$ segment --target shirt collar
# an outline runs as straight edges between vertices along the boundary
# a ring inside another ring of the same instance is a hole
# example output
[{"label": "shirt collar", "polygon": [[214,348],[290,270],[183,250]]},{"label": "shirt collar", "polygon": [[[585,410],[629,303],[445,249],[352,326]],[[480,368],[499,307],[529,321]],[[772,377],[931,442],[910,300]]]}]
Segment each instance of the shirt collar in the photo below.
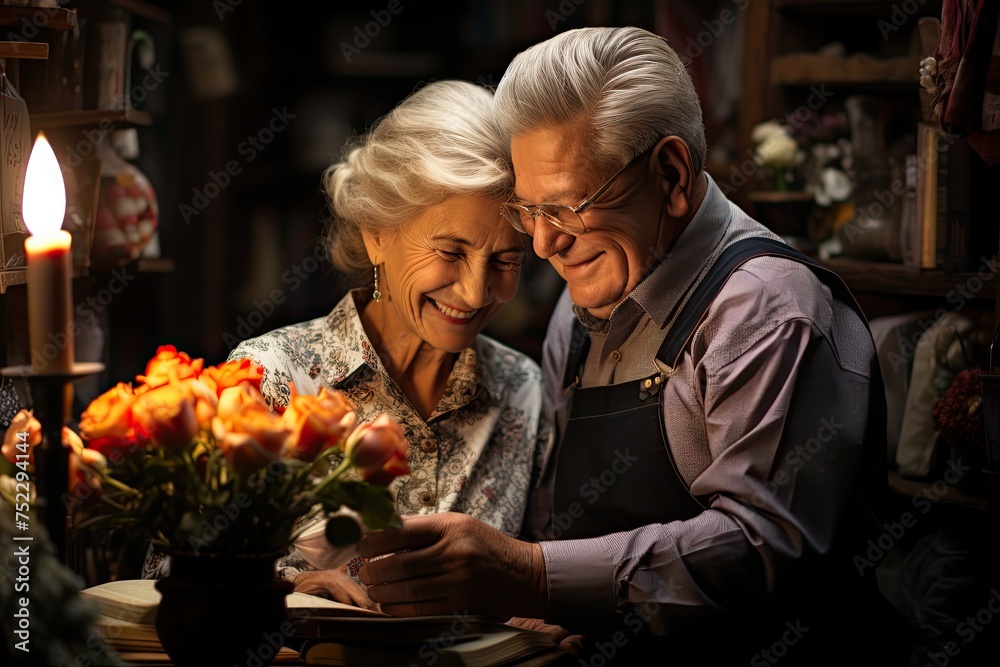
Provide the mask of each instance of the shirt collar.
[{"label": "shirt collar", "polygon": [[485,364],[480,364],[480,357],[474,346],[465,349],[460,352],[450,375],[445,389],[431,418],[465,406],[469,403],[479,394],[480,390],[490,391],[490,377]]},{"label": "shirt collar", "polygon": [[339,385],[366,365],[376,369],[381,368],[380,362],[362,325],[357,305],[363,297],[361,289],[354,289],[345,294],[327,317],[327,325],[324,330],[324,335],[327,339],[324,347],[328,350],[336,350],[340,356],[337,364],[330,364],[331,376],[327,378],[325,384],[332,387]]},{"label": "shirt collar", "polygon": [[[340,368],[343,373],[329,379],[329,386],[336,386],[366,369],[383,376],[388,381],[389,376],[363,327],[358,308],[365,304],[366,290],[359,288],[347,293],[327,317],[328,325],[325,335],[329,336],[328,349],[338,349],[342,351]],[[497,392],[496,384],[487,364],[482,363],[478,342],[474,345],[461,351],[456,360],[443,395],[434,414],[441,414],[468,404],[482,389],[494,396]],[[357,345],[344,344],[343,341],[357,341]]]}]

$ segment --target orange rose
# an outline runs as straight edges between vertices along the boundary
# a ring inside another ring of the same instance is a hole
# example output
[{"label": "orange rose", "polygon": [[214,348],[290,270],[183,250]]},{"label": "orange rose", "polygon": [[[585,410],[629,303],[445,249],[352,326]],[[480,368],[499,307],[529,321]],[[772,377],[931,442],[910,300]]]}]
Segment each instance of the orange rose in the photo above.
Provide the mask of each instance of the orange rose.
[{"label": "orange rose", "polygon": [[200,377],[214,386],[218,396],[225,389],[237,386],[244,382],[248,382],[259,390],[263,374],[263,367],[254,363],[249,359],[245,358],[225,362],[219,365],[206,368]]},{"label": "orange rose", "polygon": [[259,390],[249,383],[242,384],[224,389],[220,392],[217,408],[217,416],[226,422],[249,408],[263,408],[267,410],[265,399]]},{"label": "orange rose", "polygon": [[232,469],[237,472],[244,475],[250,475],[264,468],[272,462],[278,459],[278,455],[265,449],[262,445],[254,440],[249,434],[237,433],[227,433],[219,442]]},{"label": "orange rose", "polygon": [[196,409],[196,401],[191,391],[179,383],[170,383],[150,390],[140,395],[133,405],[132,409],[135,420],[150,437],[157,446],[176,453],[181,451],[193,441],[199,430]]},{"label": "orange rose", "polygon": [[146,438],[146,434],[138,429],[132,413],[132,407],[137,399],[131,385],[120,382],[115,386],[93,400],[82,414],[79,426],[81,436],[86,442],[88,447],[96,450],[108,456],[111,450],[126,450],[132,448],[137,442]]},{"label": "orange rose", "polygon": [[390,418],[387,414],[383,413],[374,422],[361,424],[349,437],[345,446],[345,452],[364,479],[372,483],[386,486],[396,477],[410,473],[407,462],[409,446],[401,426]]},{"label": "orange rose", "polygon": [[101,492],[100,471],[107,469],[107,459],[98,451],[85,448],[83,442],[75,432],[64,426],[62,430],[62,435],[64,446],[71,450],[69,457],[69,492],[75,499],[84,500]]},{"label": "orange rose", "polygon": [[211,428],[212,419],[216,416],[218,404],[218,398],[214,390],[205,382],[200,379],[190,378],[174,384],[190,394],[194,401],[197,420],[199,430],[207,430]]},{"label": "orange rose", "polygon": [[[184,380],[168,383],[174,390],[182,393],[185,398],[193,401],[199,431],[208,431],[211,427],[212,420],[217,414],[218,398],[213,388],[207,383],[193,377]],[[138,394],[139,398],[154,390],[148,388],[145,392]]]},{"label": "orange rose", "polygon": [[268,451],[278,455],[282,450],[289,436],[290,431],[279,416],[272,413],[264,406],[253,406],[245,409],[240,413],[229,420],[227,431],[251,435],[253,439]]},{"label": "orange rose", "polygon": [[290,431],[289,450],[290,455],[303,461],[311,461],[328,448],[339,446],[355,427],[357,421],[354,405],[343,392],[322,387],[317,396],[299,395],[293,391],[292,398],[282,417]]},{"label": "orange rose", "polygon": [[[2,455],[13,464],[25,459],[17,459],[17,454],[29,454],[28,462],[32,465],[34,447],[41,443],[42,439],[41,425],[33,415],[33,412],[22,408],[14,417],[6,431],[2,443]],[[20,438],[19,433],[27,433],[26,441]],[[27,451],[23,451],[25,442],[28,446]],[[19,450],[18,445],[22,445]]]},{"label": "orange rose", "polygon": [[155,356],[148,362],[144,375],[140,375],[135,378],[141,384],[137,390],[140,393],[167,383],[172,380],[176,381],[200,376],[204,363],[203,359],[193,359],[186,353],[180,352],[172,345],[159,346]]},{"label": "orange rose", "polygon": [[288,438],[290,432],[280,416],[271,412],[259,390],[250,383],[246,382],[223,390],[219,398],[217,415],[212,422],[213,434],[234,469],[245,474],[253,472],[277,459]]},{"label": "orange rose", "polygon": [[[247,404],[242,410],[225,419],[220,416],[213,419],[213,433],[229,462],[235,470],[244,474],[249,474],[258,470],[278,458],[290,433],[284,424],[281,417],[270,412],[266,406]],[[232,388],[226,391],[236,390],[240,388]]]}]

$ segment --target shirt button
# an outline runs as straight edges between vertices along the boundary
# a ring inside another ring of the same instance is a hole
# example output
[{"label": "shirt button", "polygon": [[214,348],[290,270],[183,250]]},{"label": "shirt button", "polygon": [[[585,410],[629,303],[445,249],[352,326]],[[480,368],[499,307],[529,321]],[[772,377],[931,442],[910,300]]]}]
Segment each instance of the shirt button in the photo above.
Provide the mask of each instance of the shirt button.
[{"label": "shirt button", "polygon": [[420,493],[418,498],[421,505],[426,506],[431,506],[434,502],[434,497],[432,493],[428,491],[424,491]]},{"label": "shirt button", "polygon": [[622,355],[619,350],[615,350],[610,353],[610,358],[613,362],[617,362],[616,363],[620,361],[622,357]]},{"label": "shirt button", "polygon": [[422,452],[429,453],[434,453],[437,449],[437,444],[434,440],[428,439],[423,439],[420,443],[420,448]]}]

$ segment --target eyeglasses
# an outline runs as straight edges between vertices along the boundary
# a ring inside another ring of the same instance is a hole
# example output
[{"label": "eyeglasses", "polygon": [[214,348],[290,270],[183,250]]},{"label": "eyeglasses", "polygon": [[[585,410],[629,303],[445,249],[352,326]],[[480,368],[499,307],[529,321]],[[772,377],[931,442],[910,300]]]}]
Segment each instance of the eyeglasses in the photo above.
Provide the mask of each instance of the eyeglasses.
[{"label": "eyeglasses", "polygon": [[546,203],[525,205],[512,202],[501,203],[502,213],[509,223],[517,230],[530,236],[534,236],[536,219],[540,216],[559,231],[575,236],[583,234],[588,231],[581,214],[598,201],[617,180],[635,163],[650,152],[652,146],[633,158],[593,194],[575,207],[563,204]]}]

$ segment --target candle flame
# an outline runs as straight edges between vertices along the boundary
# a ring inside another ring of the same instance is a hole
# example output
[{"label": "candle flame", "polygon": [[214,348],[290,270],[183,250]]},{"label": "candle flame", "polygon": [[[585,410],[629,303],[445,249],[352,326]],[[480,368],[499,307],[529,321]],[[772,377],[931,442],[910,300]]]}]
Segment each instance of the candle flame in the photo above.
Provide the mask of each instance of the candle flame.
[{"label": "candle flame", "polygon": [[36,139],[28,161],[25,177],[22,202],[22,214],[25,224],[33,236],[44,236],[54,234],[61,229],[66,209],[66,197],[65,186],[60,166],[44,134],[40,132]]}]

